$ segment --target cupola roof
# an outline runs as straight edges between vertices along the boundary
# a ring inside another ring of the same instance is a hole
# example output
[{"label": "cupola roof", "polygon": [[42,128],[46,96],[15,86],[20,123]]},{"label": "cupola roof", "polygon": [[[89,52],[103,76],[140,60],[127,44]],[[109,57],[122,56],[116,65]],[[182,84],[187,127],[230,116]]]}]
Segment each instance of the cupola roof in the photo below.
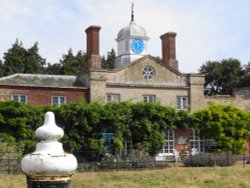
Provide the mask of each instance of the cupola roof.
[{"label": "cupola roof", "polygon": [[134,6],[132,2],[131,15],[131,20],[128,26],[125,27],[121,29],[118,33],[116,41],[118,42],[124,39],[136,38],[140,38],[144,40],[149,40],[149,37],[148,37],[145,29],[141,26],[136,24],[134,20],[134,15],[133,6]]},{"label": "cupola roof", "polygon": [[117,41],[118,41],[129,38],[136,38],[134,37],[145,39],[143,40],[147,40],[150,38],[147,35],[146,31],[143,27],[136,24],[135,21],[132,20],[129,24],[129,25],[125,27],[120,30],[117,37]]}]

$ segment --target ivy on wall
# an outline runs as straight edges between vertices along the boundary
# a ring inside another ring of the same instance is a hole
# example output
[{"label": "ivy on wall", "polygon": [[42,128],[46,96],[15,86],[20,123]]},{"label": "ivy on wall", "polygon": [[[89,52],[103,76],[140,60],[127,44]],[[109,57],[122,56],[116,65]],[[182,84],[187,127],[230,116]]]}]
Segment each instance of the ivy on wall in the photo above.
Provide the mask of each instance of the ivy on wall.
[{"label": "ivy on wall", "polygon": [[74,153],[80,151],[93,151],[93,155],[104,152],[105,146],[105,140],[101,137],[101,133],[111,133],[115,135],[112,139],[112,148],[111,152],[115,153],[124,149],[124,141],[132,141],[134,149],[143,147],[145,151],[152,155],[156,155],[162,148],[165,142],[165,129],[188,128],[198,128],[202,131],[206,138],[213,138],[223,151],[234,153],[242,153],[244,149],[245,140],[250,137],[250,114],[236,107],[225,105],[209,104],[207,108],[193,113],[186,111],[178,111],[173,108],[151,103],[110,103],[103,105],[96,103],[87,103],[83,102],[74,104],[66,104],[59,107],[45,106],[36,107],[22,104],[14,101],[8,101],[4,102],[0,102],[0,141],[21,145],[26,153],[32,151],[38,141],[34,135],[35,130],[43,124],[45,111],[54,111],[57,124],[64,129],[65,134],[62,140],[65,150]]}]

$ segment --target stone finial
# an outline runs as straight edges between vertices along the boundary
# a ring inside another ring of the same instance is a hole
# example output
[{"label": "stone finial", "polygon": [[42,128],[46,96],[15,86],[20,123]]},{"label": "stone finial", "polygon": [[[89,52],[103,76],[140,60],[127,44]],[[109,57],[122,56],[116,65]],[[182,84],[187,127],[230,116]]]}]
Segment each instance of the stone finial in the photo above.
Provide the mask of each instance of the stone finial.
[{"label": "stone finial", "polygon": [[56,125],[55,120],[55,116],[53,112],[47,112],[45,115],[45,120],[43,125],[36,130],[35,134],[38,139],[45,140],[58,140],[63,137],[64,133],[63,129],[62,129]]},{"label": "stone finial", "polygon": [[70,178],[72,174],[73,174],[77,167],[77,161],[74,155],[64,152],[62,144],[57,140],[62,138],[64,133],[62,129],[56,125],[55,121],[55,117],[53,112],[47,112],[45,115],[45,120],[43,125],[37,129],[35,134],[37,138],[41,139],[41,142],[37,143],[36,150],[32,153],[24,156],[21,162],[22,171],[26,174],[28,183],[33,183],[35,182],[40,185],[45,182],[70,182]]}]

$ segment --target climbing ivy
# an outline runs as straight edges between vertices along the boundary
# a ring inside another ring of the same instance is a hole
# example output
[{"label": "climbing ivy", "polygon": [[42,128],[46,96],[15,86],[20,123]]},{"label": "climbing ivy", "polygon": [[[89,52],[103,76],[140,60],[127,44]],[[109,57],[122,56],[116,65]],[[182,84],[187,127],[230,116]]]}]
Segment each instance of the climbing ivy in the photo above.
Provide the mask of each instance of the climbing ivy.
[{"label": "climbing ivy", "polygon": [[0,104],[0,141],[23,146],[25,153],[33,151],[37,142],[34,132],[37,128],[43,124],[45,111],[54,111],[57,125],[64,129],[65,134],[61,141],[66,151],[76,153],[80,151],[84,152],[88,151],[90,157],[96,157],[102,154],[107,150],[105,140],[103,136],[107,133],[112,133],[110,152],[114,154],[124,149],[124,141],[132,141],[134,150],[143,147],[146,152],[151,155],[156,155],[161,149],[165,142],[165,133],[166,129],[173,129],[182,128],[186,129],[193,128],[198,128],[202,131],[206,138],[213,138],[217,143],[221,150],[233,153],[242,153],[244,149],[245,140],[250,137],[250,113],[232,106],[209,104],[207,108],[193,113],[186,111],[178,111],[173,108],[152,103],[107,103],[105,106],[97,103],[89,103],[83,102],[72,104],[66,104],[58,107],[48,106],[31,106],[12,101],[2,102]]}]

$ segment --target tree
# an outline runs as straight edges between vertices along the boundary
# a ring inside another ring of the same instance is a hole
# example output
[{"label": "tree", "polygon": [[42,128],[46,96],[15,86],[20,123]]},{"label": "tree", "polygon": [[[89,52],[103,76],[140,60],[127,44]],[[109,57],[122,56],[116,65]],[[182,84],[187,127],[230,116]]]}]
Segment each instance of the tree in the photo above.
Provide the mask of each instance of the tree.
[{"label": "tree", "polygon": [[234,154],[238,154],[242,153],[245,149],[246,139],[249,139],[250,135],[250,116],[249,112],[246,112],[238,108],[231,105],[225,105],[209,103],[205,109],[198,111],[193,114],[194,118],[193,125],[195,125],[201,130],[203,135],[208,139],[213,139],[217,142],[217,147],[220,148],[219,151],[229,152]]},{"label": "tree", "polygon": [[73,53],[72,49],[69,49],[67,54],[64,54],[61,60],[60,59],[61,67],[61,74],[66,75],[80,75],[84,72],[84,68],[86,61],[87,63],[87,58],[86,54],[81,51],[77,51],[79,52],[75,55]]},{"label": "tree", "polygon": [[231,58],[226,60],[224,59],[221,61],[209,61],[200,68],[200,73],[206,74],[205,75],[205,94],[209,95],[224,94],[232,94],[233,88],[237,87],[241,84],[240,83],[241,78],[244,73],[243,69],[242,69],[240,61],[236,59]]},{"label": "tree", "polygon": [[250,62],[248,62],[248,64],[243,66],[243,74],[242,74],[240,82],[239,87],[243,87],[250,86],[250,81],[249,83],[250,77]]},{"label": "tree", "polygon": [[48,63],[48,65],[45,69],[45,73],[47,74],[54,75],[60,75],[62,71],[61,68],[62,70],[62,65],[59,63],[52,64]]},{"label": "tree", "polygon": [[24,48],[22,43],[17,40],[16,41],[9,50],[5,53],[4,54],[4,65],[3,63],[4,70],[4,74],[5,76],[10,75],[16,73],[41,73],[45,72],[43,67],[46,63],[45,59],[43,59],[39,54],[38,52],[39,50],[37,41],[31,48],[27,49]]},{"label": "tree", "polygon": [[1,60],[0,61],[0,77],[4,76],[4,66]]},{"label": "tree", "polygon": [[115,65],[116,54],[113,48],[112,48],[110,52],[108,52],[106,61],[104,58],[103,64],[103,68],[109,69],[113,69]]},{"label": "tree", "polygon": [[23,73],[24,71],[24,66],[26,50],[23,47],[22,41],[21,43],[20,41],[19,43],[18,38],[15,43],[11,46],[13,47],[9,49],[7,53],[4,53],[4,74],[5,76],[10,75],[16,73]]},{"label": "tree", "polygon": [[40,56],[38,52],[39,50],[38,46],[38,42],[36,42],[32,47],[27,50],[26,51],[26,55],[24,64],[25,66],[24,73],[43,73],[44,71],[44,67],[46,64],[46,60]]}]

